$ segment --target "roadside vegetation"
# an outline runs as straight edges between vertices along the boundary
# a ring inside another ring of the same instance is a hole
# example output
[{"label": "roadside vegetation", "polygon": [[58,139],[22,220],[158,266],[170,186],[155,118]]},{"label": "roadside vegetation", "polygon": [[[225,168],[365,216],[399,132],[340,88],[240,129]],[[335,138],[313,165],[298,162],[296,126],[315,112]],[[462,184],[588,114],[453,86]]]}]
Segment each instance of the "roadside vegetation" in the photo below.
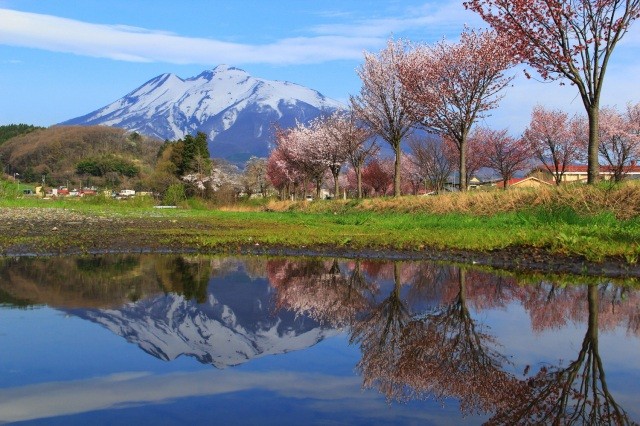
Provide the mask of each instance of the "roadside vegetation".
[{"label": "roadside vegetation", "polygon": [[545,189],[443,194],[436,196],[412,196],[363,200],[323,200],[308,202],[290,202],[256,199],[225,206],[212,206],[208,201],[196,199],[183,200],[176,209],[156,209],[152,198],[143,197],[117,201],[101,196],[78,199],[43,200],[32,198],[0,199],[0,213],[5,226],[0,239],[0,250],[4,255],[19,251],[55,253],[73,251],[181,249],[201,252],[280,249],[323,249],[391,251],[404,250],[413,252],[447,250],[487,253],[500,252],[502,256],[526,257],[540,254],[563,257],[575,256],[591,262],[615,261],[621,265],[636,265],[640,252],[640,185],[631,182],[621,185],[602,184],[594,186],[585,185]]}]

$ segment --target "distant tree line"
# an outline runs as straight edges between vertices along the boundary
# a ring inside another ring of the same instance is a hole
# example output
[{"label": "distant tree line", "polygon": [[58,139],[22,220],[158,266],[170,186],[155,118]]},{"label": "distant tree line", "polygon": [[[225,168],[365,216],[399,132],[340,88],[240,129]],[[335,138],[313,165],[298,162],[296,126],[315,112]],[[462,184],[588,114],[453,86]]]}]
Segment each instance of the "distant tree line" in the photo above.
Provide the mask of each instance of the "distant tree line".
[{"label": "distant tree line", "polygon": [[108,154],[97,157],[87,158],[76,164],[76,173],[80,175],[90,175],[96,177],[101,177],[105,176],[109,173],[116,173],[128,177],[134,177],[140,175],[140,167],[139,167],[131,161],[123,158],[120,158],[112,154]]},{"label": "distant tree line", "polygon": [[0,146],[6,141],[16,136],[29,133],[36,130],[45,128],[26,124],[11,124],[9,125],[4,125],[0,126]]}]

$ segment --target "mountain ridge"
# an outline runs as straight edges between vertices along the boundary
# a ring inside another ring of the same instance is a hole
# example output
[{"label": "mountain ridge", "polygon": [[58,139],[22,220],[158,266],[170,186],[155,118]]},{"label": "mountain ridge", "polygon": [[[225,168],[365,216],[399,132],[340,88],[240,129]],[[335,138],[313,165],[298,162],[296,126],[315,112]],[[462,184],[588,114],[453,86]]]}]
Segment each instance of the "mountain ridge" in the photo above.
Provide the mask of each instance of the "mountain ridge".
[{"label": "mountain ridge", "polygon": [[319,324],[314,320],[283,310],[276,312],[271,311],[268,283],[257,283],[248,294],[233,295],[233,300],[225,302],[211,292],[203,303],[198,303],[176,294],[160,295],[125,305],[117,309],[73,309],[66,312],[100,325],[136,345],[148,354],[165,361],[171,361],[182,356],[192,357],[202,364],[209,364],[219,369],[236,366],[264,356],[280,354],[307,348],[339,333],[339,331]]},{"label": "mountain ridge", "polygon": [[104,125],[123,128],[149,136],[167,140],[176,140],[200,131],[208,135],[210,151],[218,156],[233,159],[237,157],[264,156],[268,154],[272,126],[275,122],[282,127],[290,127],[298,121],[307,122],[320,115],[332,112],[345,106],[314,90],[291,82],[258,78],[252,76],[242,69],[223,64],[192,77],[184,79],[172,73],[160,74],[112,103],[82,116],[65,121],[60,125]]}]

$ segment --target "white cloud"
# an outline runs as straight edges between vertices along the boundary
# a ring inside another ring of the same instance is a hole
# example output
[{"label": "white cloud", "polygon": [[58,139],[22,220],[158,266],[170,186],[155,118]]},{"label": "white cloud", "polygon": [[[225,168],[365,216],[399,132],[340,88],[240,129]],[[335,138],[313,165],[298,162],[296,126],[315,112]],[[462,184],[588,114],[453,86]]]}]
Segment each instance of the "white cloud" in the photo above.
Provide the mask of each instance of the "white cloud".
[{"label": "white cloud", "polygon": [[185,37],[169,33],[128,26],[95,24],[47,15],[24,12],[0,8],[0,44],[24,47],[132,62],[163,62],[180,64],[221,63],[246,64],[250,63],[285,64],[318,63],[331,60],[360,59],[364,49],[377,48],[383,41],[377,38],[365,36],[353,37],[342,35],[324,35],[283,39],[272,44],[256,45],[226,42],[212,39]]},{"label": "white cloud", "polygon": [[339,24],[329,24],[313,26],[312,31],[318,34],[329,34],[353,37],[374,37],[385,39],[391,34],[398,34],[409,31],[419,36],[415,41],[421,41],[432,42],[443,37],[458,37],[465,24],[474,27],[482,27],[486,26],[478,15],[463,8],[458,0],[444,2],[440,1],[433,1],[426,3],[419,7],[407,8],[401,16],[394,16],[383,18],[357,20]]},{"label": "white cloud", "polygon": [[314,26],[309,29],[309,36],[286,38],[269,44],[257,45],[230,42],[206,38],[187,37],[168,32],[117,24],[111,25],[97,24],[54,16],[0,8],[0,44],[23,47],[131,62],[162,62],[180,64],[210,64],[215,63],[252,64],[300,64],[319,63],[334,60],[361,60],[363,50],[376,50],[382,47],[386,39],[392,34],[399,36],[403,33],[414,31],[422,41],[433,41],[447,35],[458,35],[464,24],[470,20],[481,23],[476,15],[464,10],[456,0],[445,2],[431,2],[417,8],[407,8],[402,16],[358,20],[339,12],[327,14],[327,18],[341,22]]},{"label": "white cloud", "polygon": [[[345,377],[317,374],[282,372],[275,371],[266,373],[210,370],[191,373],[177,373],[162,375],[134,372],[67,382],[52,382],[13,388],[0,389],[0,423],[33,420],[129,406],[134,402],[139,405],[167,403],[179,398],[216,395],[254,389],[261,389],[273,392],[285,397],[312,400],[314,410],[333,411],[346,408],[351,412],[358,412],[362,415],[390,420],[394,417],[394,411],[390,410],[384,399],[373,392],[353,392],[360,387],[361,379],[355,376]],[[408,415],[423,420],[440,414],[419,411]]]}]

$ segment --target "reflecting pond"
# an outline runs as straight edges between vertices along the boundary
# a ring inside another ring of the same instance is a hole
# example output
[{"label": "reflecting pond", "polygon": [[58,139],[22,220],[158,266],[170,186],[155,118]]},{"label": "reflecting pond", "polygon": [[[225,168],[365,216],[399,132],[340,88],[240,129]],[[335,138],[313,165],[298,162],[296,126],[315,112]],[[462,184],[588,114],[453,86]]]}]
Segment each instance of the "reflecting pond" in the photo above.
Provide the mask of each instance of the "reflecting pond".
[{"label": "reflecting pond", "polygon": [[515,275],[482,269],[421,262],[390,262],[346,259],[240,257],[236,258],[174,255],[113,255],[103,256],[0,259],[0,421],[35,424],[309,424],[632,424],[640,422],[640,287],[635,281],[617,282],[605,279]]}]

